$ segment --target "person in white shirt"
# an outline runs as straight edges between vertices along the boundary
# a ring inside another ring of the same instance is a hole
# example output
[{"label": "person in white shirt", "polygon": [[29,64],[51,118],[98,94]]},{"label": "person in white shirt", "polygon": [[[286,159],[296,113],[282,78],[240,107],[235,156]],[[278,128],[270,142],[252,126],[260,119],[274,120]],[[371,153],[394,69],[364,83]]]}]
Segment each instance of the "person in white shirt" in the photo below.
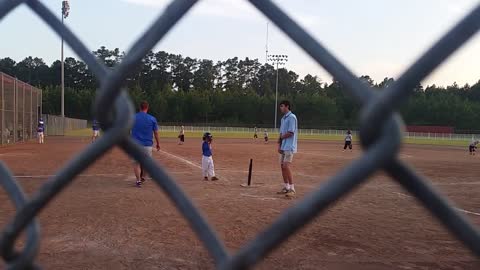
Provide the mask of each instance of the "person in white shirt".
[{"label": "person in white shirt", "polygon": [[472,140],[472,141],[469,146],[469,151],[470,155],[475,155],[475,152],[477,148],[477,144],[480,142],[477,140]]},{"label": "person in white shirt", "polygon": [[347,134],[345,138],[344,151],[348,148],[347,147],[352,151],[352,135],[350,129],[349,131],[348,129]]},{"label": "person in white shirt", "polygon": [[179,140],[179,144],[178,142],[179,145],[183,145],[185,141],[185,135],[184,126],[181,126],[181,128],[180,132],[178,136]]}]

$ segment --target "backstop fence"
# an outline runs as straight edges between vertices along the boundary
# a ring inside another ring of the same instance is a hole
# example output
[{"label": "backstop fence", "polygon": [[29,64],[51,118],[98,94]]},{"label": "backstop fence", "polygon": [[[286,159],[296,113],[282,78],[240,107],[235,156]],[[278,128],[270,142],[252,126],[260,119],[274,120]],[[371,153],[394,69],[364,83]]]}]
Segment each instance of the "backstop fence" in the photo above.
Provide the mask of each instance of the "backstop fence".
[{"label": "backstop fence", "polygon": [[0,110],[1,112],[0,117],[1,127],[0,131],[1,135],[1,144],[8,144],[17,142],[26,141],[36,136],[36,129],[39,117],[41,114],[42,94],[41,90],[21,81],[6,74],[0,72],[0,87],[1,95]]},{"label": "backstop fence", "polygon": [[12,144],[18,142],[24,142],[37,137],[37,127],[40,117],[43,117],[45,124],[45,135],[49,136],[62,135],[71,130],[87,128],[87,120],[77,119],[52,115],[42,114],[42,91],[7,74],[0,72],[0,96],[1,100],[0,105],[0,129],[1,139],[0,144]]}]

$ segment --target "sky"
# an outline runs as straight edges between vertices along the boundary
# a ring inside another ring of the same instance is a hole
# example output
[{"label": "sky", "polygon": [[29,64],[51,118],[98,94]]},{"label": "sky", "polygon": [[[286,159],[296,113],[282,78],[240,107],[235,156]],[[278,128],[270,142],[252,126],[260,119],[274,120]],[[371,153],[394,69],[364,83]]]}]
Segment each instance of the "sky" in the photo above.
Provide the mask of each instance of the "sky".
[{"label": "sky", "polygon": [[[386,77],[397,77],[449,29],[474,7],[480,4],[478,0],[282,0],[275,0],[276,3],[358,76],[369,75],[378,83]],[[245,0],[201,0],[173,29],[154,49],[201,59],[225,60],[236,56],[240,58],[250,57],[265,63],[266,32],[268,19]],[[127,52],[131,45],[160,14],[169,1],[165,0],[70,0],[70,15],[65,22],[92,52],[103,45],[110,49],[117,48]],[[28,56],[41,57],[49,64],[60,57],[60,38],[25,5],[21,5],[5,17],[0,23],[0,58],[9,57],[19,61]],[[480,39],[478,33],[465,45],[425,80],[423,84],[449,85],[456,81],[459,85],[472,84],[480,80]],[[290,57],[286,67],[303,77],[307,74],[318,75],[323,82],[331,82],[331,76],[273,24],[269,23],[268,49],[270,54],[285,54]],[[43,0],[45,4],[61,16],[61,0]],[[66,46],[65,56],[78,57]]]}]

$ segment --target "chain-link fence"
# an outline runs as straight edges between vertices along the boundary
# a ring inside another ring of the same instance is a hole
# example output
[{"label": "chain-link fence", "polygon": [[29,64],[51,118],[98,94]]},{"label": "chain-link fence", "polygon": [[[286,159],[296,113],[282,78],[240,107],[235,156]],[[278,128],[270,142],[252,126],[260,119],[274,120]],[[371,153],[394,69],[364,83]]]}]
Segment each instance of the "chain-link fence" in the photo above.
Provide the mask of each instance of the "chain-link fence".
[{"label": "chain-link fence", "polygon": [[[406,100],[416,85],[477,32],[480,27],[480,5],[473,10],[409,68],[393,85],[381,92],[375,91],[363,83],[327,50],[270,0],[249,0],[251,4],[264,14],[332,75],[347,87],[347,91],[362,105],[360,139],[365,150],[363,155],[325,182],[315,191],[287,210],[264,231],[235,253],[229,253],[206,220],[165,170],[144,154],[143,150],[128,136],[133,120],[134,110],[123,84],[129,72],[140,64],[141,59],[187,12],[198,1],[194,0],[176,0],[171,2],[149,29],[140,37],[120,64],[113,71],[99,63],[84,45],[40,0],[2,0],[0,4],[0,19],[23,2],[57,33],[62,36],[71,47],[86,63],[101,83],[94,106],[96,117],[104,126],[105,134],[71,161],[29,198],[25,196],[15,179],[4,165],[0,166],[0,182],[17,209],[14,219],[2,231],[0,242],[0,254],[10,269],[29,269],[36,266],[34,261],[38,251],[40,238],[39,234],[38,213],[81,172],[97,160],[100,156],[117,144],[127,153],[140,162],[185,218],[211,255],[218,269],[243,269],[251,267],[340,198],[364,182],[375,172],[383,170],[414,196],[455,236],[476,255],[480,257],[480,233],[475,227],[429,184],[427,180],[397,157],[401,143],[403,124],[400,116],[396,111]],[[20,252],[13,248],[24,230],[25,240]]]},{"label": "chain-link fence", "polygon": [[0,106],[1,110],[1,127],[0,131],[2,135],[1,138],[1,144],[8,144],[16,142],[26,141],[35,137],[36,137],[36,126],[38,122],[38,116],[41,109],[41,98],[42,92],[38,89],[6,74],[0,72],[0,80],[1,102]]},{"label": "chain-link fence", "polygon": [[[42,111],[42,94],[41,90],[8,75],[0,72],[0,80],[1,102],[0,106],[1,112],[0,121],[1,119],[1,144],[8,144],[16,142],[22,142],[37,137],[37,128],[39,117]],[[87,128],[87,120],[77,119],[51,115],[42,115],[45,122],[45,135],[49,136],[60,135],[64,135],[67,131]]]},{"label": "chain-link fence", "polygon": [[[467,134],[446,133],[412,132],[403,132],[403,137],[411,139],[433,140],[435,141],[439,140],[452,141],[462,141],[469,142],[478,138],[480,138],[480,134]],[[255,129],[250,127],[231,127],[209,126],[184,126],[184,130],[187,132],[213,132],[217,134],[220,133],[234,133],[240,135],[244,135],[253,136]],[[298,129],[298,133],[301,135],[318,137],[325,136],[339,137],[345,136],[348,130],[346,129]],[[268,128],[259,128],[258,126],[257,131],[258,136],[262,136],[265,130],[271,136],[277,137],[278,129]],[[158,129],[162,132],[179,132],[182,126],[170,126],[160,125]],[[359,131],[355,130],[350,130],[352,135],[355,137],[359,135]]]},{"label": "chain-link fence", "polygon": [[65,135],[66,132],[73,130],[79,129],[83,129],[87,128],[88,122],[87,120],[70,118],[67,117],[63,118],[61,116],[49,115],[42,115],[43,119],[45,122],[45,134],[48,136],[54,136],[58,135],[60,136]]}]

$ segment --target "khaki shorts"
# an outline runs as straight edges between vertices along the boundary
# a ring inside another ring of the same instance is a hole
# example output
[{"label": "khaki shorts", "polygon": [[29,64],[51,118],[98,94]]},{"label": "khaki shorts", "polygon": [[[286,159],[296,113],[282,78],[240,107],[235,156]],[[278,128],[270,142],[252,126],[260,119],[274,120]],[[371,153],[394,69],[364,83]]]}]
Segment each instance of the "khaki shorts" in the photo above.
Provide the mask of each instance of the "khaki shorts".
[{"label": "khaki shorts", "polygon": [[280,164],[288,163],[292,163],[294,154],[293,151],[283,151],[283,153],[279,155],[279,158]]},{"label": "khaki shorts", "polygon": [[[151,146],[142,146],[142,148],[144,152],[147,156],[152,157],[152,153],[153,147]],[[132,161],[136,164],[139,163],[135,160]]]}]

